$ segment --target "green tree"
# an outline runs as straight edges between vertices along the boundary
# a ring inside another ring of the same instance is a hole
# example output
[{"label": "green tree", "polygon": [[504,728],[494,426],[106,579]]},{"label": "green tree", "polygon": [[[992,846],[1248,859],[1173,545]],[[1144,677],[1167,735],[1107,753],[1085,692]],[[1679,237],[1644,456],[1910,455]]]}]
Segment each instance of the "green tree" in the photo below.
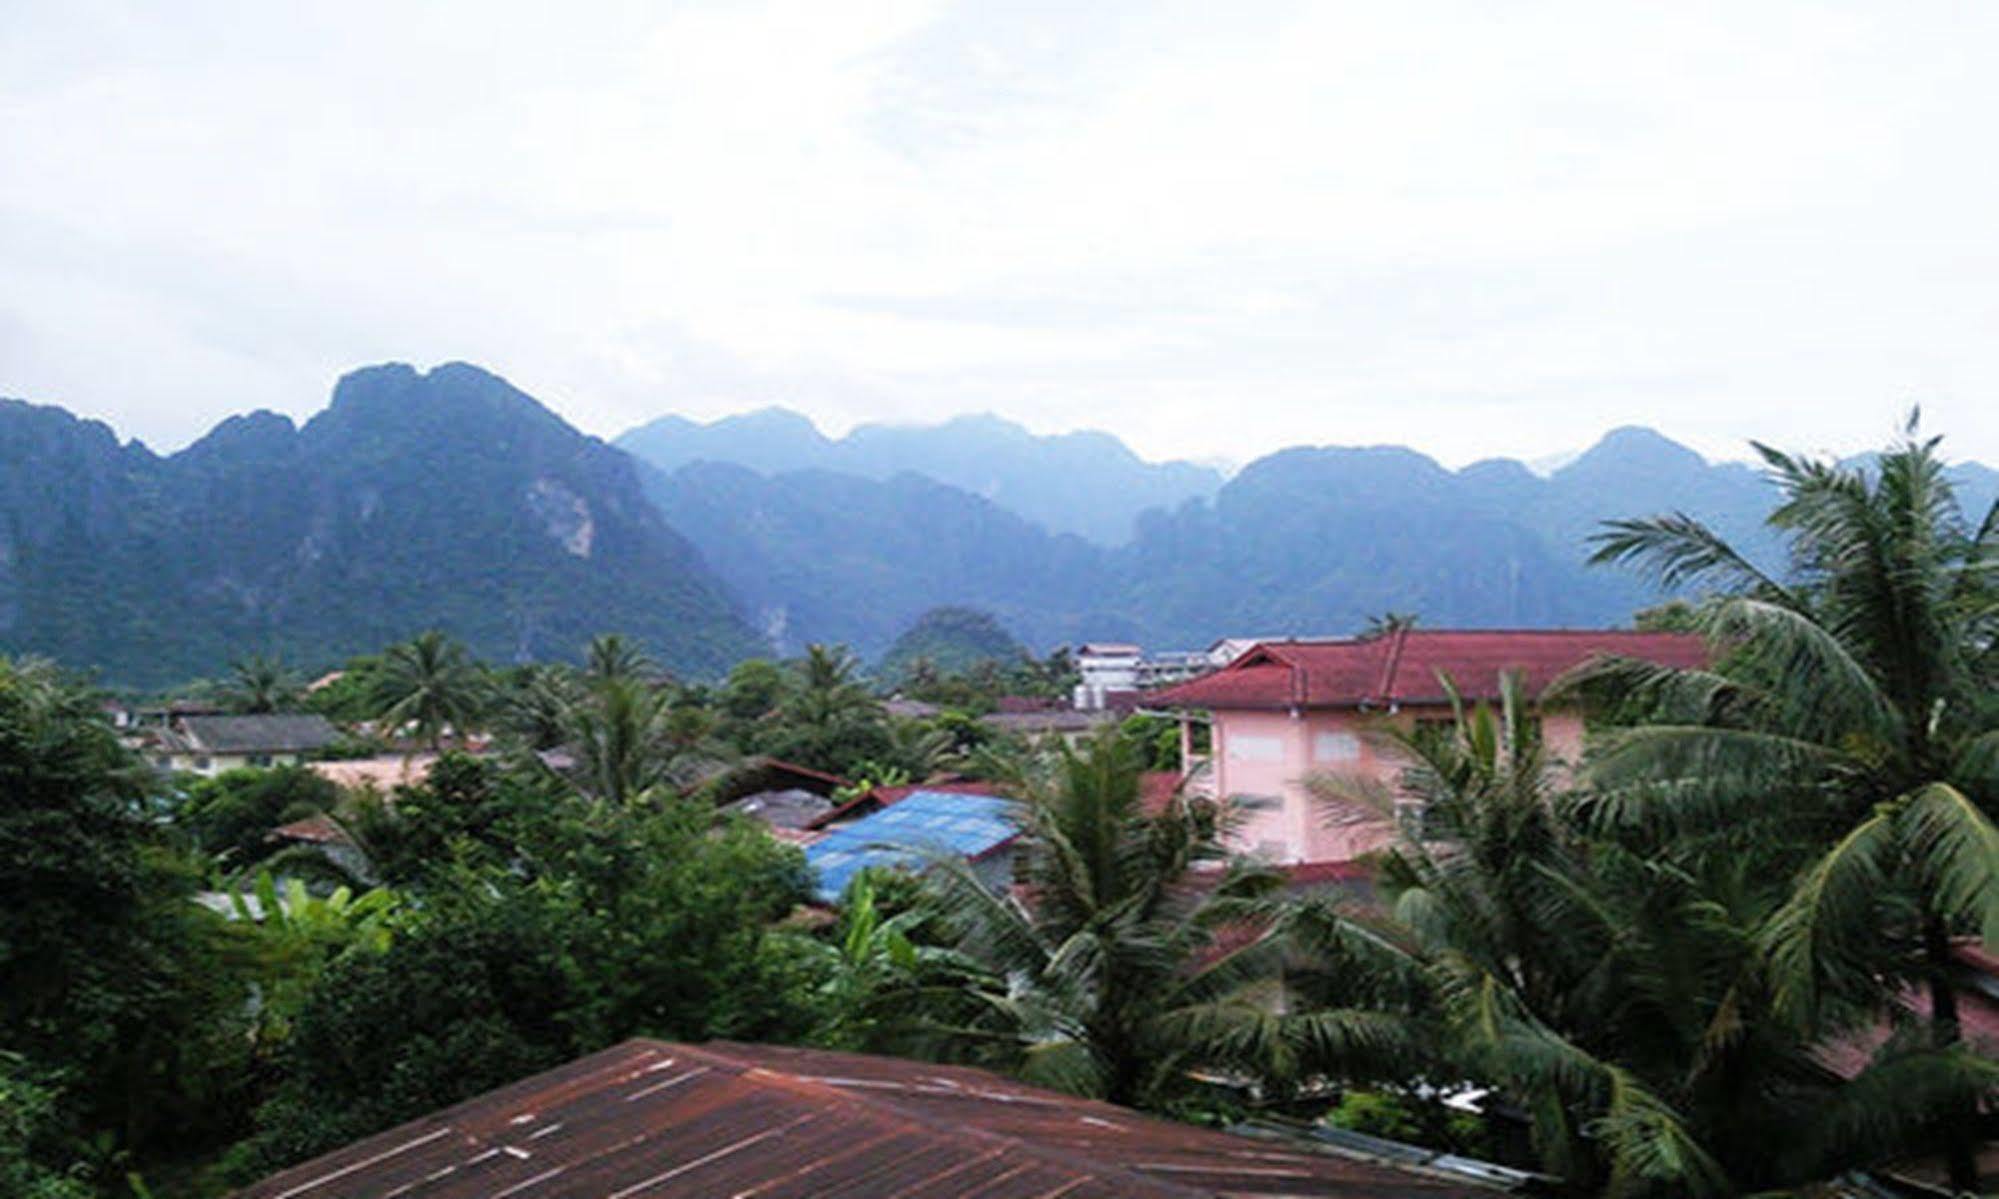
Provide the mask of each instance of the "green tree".
[{"label": "green tree", "polygon": [[379,716],[379,677],[383,661],[380,655],[362,655],[350,659],[329,679],[305,691],[302,704],[305,710],[320,714],[339,724],[356,724]]},{"label": "green tree", "polygon": [[233,1132],[244,1103],[249,1049],[243,1018],[252,996],[239,936],[218,917],[192,901],[200,877],[196,865],[172,851],[146,802],[152,774],[121,748],[89,693],[45,667],[0,661],[0,894],[10,897],[0,908],[0,1045],[24,1056],[35,1075],[62,1079],[57,1124],[108,1144],[113,1155],[198,1146]]},{"label": "green tree", "polygon": [[[1974,525],[1962,517],[1933,439],[1919,439],[1913,414],[1905,438],[1864,468],[1810,460],[1757,446],[1783,498],[1769,522],[1790,538],[1795,577],[1785,582],[1763,571],[1706,527],[1683,515],[1613,522],[1598,539],[1597,561],[1640,565],[1669,585],[1702,584],[1716,591],[1695,613],[1695,626],[1728,651],[1717,671],[1673,671],[1617,663],[1595,677],[1656,695],[1666,719],[1619,734],[1598,763],[1605,819],[1618,824],[1663,823],[1709,835],[1754,828],[1771,841],[1803,848],[1792,895],[1763,933],[1784,1008],[1810,1020],[1827,1000],[1892,992],[1906,978],[1928,988],[1935,1047],[1948,1048],[1962,1037],[1949,955],[1952,932],[1968,928],[1999,944],[1999,718],[1992,701],[1999,665],[1999,506]],[[1959,1128],[1950,1157],[1953,1186],[1973,1186],[1968,1131]]]},{"label": "green tree", "polygon": [[785,672],[777,663],[761,658],[752,658],[738,663],[730,672],[723,689],[721,704],[724,715],[736,722],[752,722],[763,718],[774,712],[782,700],[786,684]]},{"label": "green tree", "polygon": [[947,858],[934,863],[928,875],[935,915],[957,932],[964,977],[959,986],[929,992],[930,1011],[908,1029],[912,1048],[1003,1068],[1034,1082],[1130,1105],[1166,1106],[1191,1091],[1190,1068],[1215,1063],[1234,1024],[1226,1008],[1247,982],[1270,975],[1277,946],[1266,928],[1242,922],[1266,914],[1264,902],[1278,881],[1265,869],[1229,860],[1212,809],[1181,799],[1159,814],[1146,814],[1139,801],[1139,761],[1129,742],[1105,734],[1078,753],[1065,747],[1045,765],[1015,780],[1023,796],[1017,870],[1033,902],[991,890],[963,861]]},{"label": "green tree", "polygon": [[303,688],[296,675],[285,667],[281,659],[256,654],[231,661],[229,678],[224,683],[222,694],[225,703],[234,713],[263,714],[289,710],[297,706],[303,695]]},{"label": "green tree", "polygon": [[1381,860],[1376,883],[1389,913],[1374,918],[1316,901],[1291,914],[1290,929],[1309,957],[1292,968],[1286,1009],[1267,1015],[1258,1039],[1281,1050],[1286,1075],[1476,1084],[1499,1088],[1529,1113],[1542,1165],[1585,1193],[1717,1197],[1810,1182],[1908,1151],[1912,1126],[1970,1101],[1999,1079],[1999,1071],[1963,1052],[1895,1043],[1853,1082],[1838,1086],[1818,1065],[1825,1038],[1845,1025],[1800,1023],[1783,1013],[1757,934],[1786,898],[1755,858],[1688,860],[1676,842],[1606,841],[1590,835],[1588,796],[1565,791],[1516,678],[1506,678],[1499,708],[1460,709],[1450,729],[1381,728],[1375,736],[1407,765],[1394,794],[1368,780],[1320,779],[1315,785],[1331,800],[1418,803],[1422,816]]},{"label": "green tree", "polygon": [[192,782],[175,815],[175,823],[190,834],[199,848],[227,869],[238,869],[267,857],[274,848],[267,840],[272,828],[333,809],[339,800],[339,790],[331,781],[302,766],[283,766],[272,768],[241,768]]},{"label": "green tree", "polygon": [[920,977],[927,964],[944,960],[936,947],[918,945],[911,935],[932,918],[924,908],[912,905],[899,912],[888,912],[876,901],[883,871],[865,870],[853,877],[840,901],[840,919],[829,938],[810,942],[825,974],[818,988],[823,1013],[811,1039],[818,1044],[849,1050],[871,1050],[882,1044],[884,1027],[893,1026],[908,987]]},{"label": "green tree", "polygon": [[248,890],[230,893],[237,919],[257,929],[256,942],[262,958],[255,1035],[264,1048],[284,1042],[300,1008],[329,967],[351,955],[383,952],[390,944],[403,901],[395,892],[378,888],[357,895],[344,885],[323,896],[311,894],[302,878],[288,878],[282,885],[268,869],[257,873]]},{"label": "green tree", "polygon": [[421,782],[400,785],[387,797],[369,787],[350,793],[326,817],[342,833],[340,842],[296,845],[269,857],[266,864],[276,872],[299,875],[322,885],[368,889],[386,885],[412,891],[425,891],[429,875],[455,865],[499,866],[517,856],[519,840],[559,802],[558,785],[540,773],[502,770],[493,760],[448,750],[432,763]]},{"label": "green tree", "polygon": [[382,952],[353,954],[331,963],[298,1008],[279,1056],[280,1082],[256,1114],[257,1134],[232,1151],[228,1173],[243,1182],[573,1057],[576,1046],[562,1020],[575,1001],[564,937],[551,908],[525,901],[517,890],[496,891],[469,877],[460,886],[440,888],[430,906]]},{"label": "green tree", "polygon": [[623,808],[572,797],[568,804],[522,826],[514,860],[504,867],[453,866],[427,881],[423,898],[383,952],[348,955],[332,964],[298,1010],[282,1058],[282,1083],[258,1115],[259,1134],[235,1156],[234,1173],[256,1175],[628,1037],[778,1039],[802,1034],[812,1018],[810,963],[770,928],[807,894],[802,856],[755,829],[734,822],[717,830],[710,810],[679,800]]},{"label": "green tree", "polygon": [[387,649],[375,681],[376,714],[386,732],[410,728],[435,752],[441,749],[442,738],[447,728],[462,735],[477,725],[485,704],[487,689],[483,674],[462,645],[434,629]]},{"label": "green tree", "polygon": [[59,1115],[56,1094],[32,1074],[23,1058],[16,1054],[0,1052],[0,1193],[20,1199],[91,1199],[92,1189],[76,1176],[78,1171],[66,1162],[60,1166],[51,1163],[66,1158],[60,1149],[48,1144]]},{"label": "green tree", "polygon": [[595,683],[567,715],[565,744],[575,760],[566,775],[586,795],[621,806],[662,790],[678,791],[692,783],[697,766],[720,762],[734,754],[713,735],[713,718],[702,708],[677,706],[670,691],[629,678],[613,678]]},{"label": "green tree", "polygon": [[858,660],[846,648],[815,645],[809,646],[806,657],[793,667],[783,698],[769,719],[767,732],[760,738],[760,747],[774,756],[814,768],[849,775],[863,763],[881,757],[889,748],[885,709],[860,678]]},{"label": "green tree", "polygon": [[494,718],[498,729],[514,745],[532,752],[551,750],[563,744],[571,711],[584,700],[585,686],[575,668],[562,664],[531,664],[508,672],[494,702]]},{"label": "green tree", "polygon": [[652,682],[658,671],[657,665],[637,643],[619,633],[598,634],[585,649],[585,677],[595,685],[616,681],[637,682]]}]

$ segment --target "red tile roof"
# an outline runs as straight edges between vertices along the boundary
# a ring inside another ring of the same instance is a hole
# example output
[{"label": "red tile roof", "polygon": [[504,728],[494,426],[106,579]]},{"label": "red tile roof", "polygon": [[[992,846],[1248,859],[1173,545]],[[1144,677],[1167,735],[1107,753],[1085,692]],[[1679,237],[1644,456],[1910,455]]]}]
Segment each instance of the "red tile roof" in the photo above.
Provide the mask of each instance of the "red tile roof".
[{"label": "red tile roof", "polygon": [[373,1137],[273,1176],[239,1193],[242,1199],[358,1199],[391,1195],[420,1199],[542,1199],[582,1195],[642,1199],[953,1196],[965,1199],[1185,1199],[1197,1196],[1462,1199],[1494,1193],[1467,1180],[1347,1156],[1335,1151],[1174,1124],[1121,1108],[1029,1087],[981,1070],[827,1051],[722,1043],[700,1046],[634,1040]]},{"label": "red tile roof", "polygon": [[1709,660],[1705,642],[1695,635],[1604,630],[1444,631],[1415,630],[1368,639],[1263,642],[1218,671],[1148,694],[1149,705],[1219,709],[1282,709],[1296,707],[1384,707],[1401,704],[1438,704],[1447,701],[1439,676],[1447,676],[1468,699],[1497,698],[1501,672],[1520,671],[1529,694],[1537,694],[1567,670],[1600,655],[1626,656],[1682,668],[1700,667]]}]

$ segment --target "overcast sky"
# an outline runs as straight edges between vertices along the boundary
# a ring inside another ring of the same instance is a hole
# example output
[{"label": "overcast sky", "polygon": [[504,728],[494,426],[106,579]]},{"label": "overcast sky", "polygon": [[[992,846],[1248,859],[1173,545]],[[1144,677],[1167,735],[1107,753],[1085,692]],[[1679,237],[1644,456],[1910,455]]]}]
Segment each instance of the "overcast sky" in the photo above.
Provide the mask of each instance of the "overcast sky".
[{"label": "overcast sky", "polygon": [[1148,456],[1243,459],[1289,443],[1407,443],[1450,461],[1561,452],[1622,423],[1650,423],[1714,456],[1737,456],[1746,437],[1841,451],[1877,445],[1913,400],[1964,456],[1999,457],[1999,3],[1572,4],[942,3],[148,3],[0,0],[0,394],[65,404],[165,450],[250,406],[309,415],[341,372],[366,362],[471,360],[504,374],[587,430],[608,436],[668,410],[703,417],[774,403],[805,410],[827,428],[992,409],[1041,430],[1108,427]]}]

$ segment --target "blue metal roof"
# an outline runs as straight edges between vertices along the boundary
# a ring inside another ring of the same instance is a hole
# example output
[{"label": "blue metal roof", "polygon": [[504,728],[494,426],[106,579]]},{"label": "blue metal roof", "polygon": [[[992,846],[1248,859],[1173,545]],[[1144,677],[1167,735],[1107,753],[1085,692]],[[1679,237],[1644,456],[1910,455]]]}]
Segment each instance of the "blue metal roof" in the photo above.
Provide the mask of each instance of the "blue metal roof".
[{"label": "blue metal roof", "polygon": [[830,830],[825,837],[805,849],[808,863],[818,877],[817,896],[826,903],[837,899],[855,874],[865,868],[921,865],[927,856],[951,852],[973,860],[1005,844],[1019,833],[1010,801],[997,796],[919,790],[893,805],[857,821]]}]

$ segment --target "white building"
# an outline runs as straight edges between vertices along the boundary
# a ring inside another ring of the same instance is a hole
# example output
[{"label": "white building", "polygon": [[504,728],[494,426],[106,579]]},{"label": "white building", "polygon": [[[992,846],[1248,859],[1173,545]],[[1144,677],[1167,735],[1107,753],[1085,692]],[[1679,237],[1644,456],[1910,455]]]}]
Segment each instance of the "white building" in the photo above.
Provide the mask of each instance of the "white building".
[{"label": "white building", "polygon": [[1080,680],[1074,691],[1074,708],[1083,711],[1098,711],[1112,705],[1114,696],[1133,693],[1186,680],[1213,669],[1218,665],[1207,653],[1178,651],[1147,655],[1139,645],[1127,643],[1086,643],[1075,650],[1074,661]]}]

